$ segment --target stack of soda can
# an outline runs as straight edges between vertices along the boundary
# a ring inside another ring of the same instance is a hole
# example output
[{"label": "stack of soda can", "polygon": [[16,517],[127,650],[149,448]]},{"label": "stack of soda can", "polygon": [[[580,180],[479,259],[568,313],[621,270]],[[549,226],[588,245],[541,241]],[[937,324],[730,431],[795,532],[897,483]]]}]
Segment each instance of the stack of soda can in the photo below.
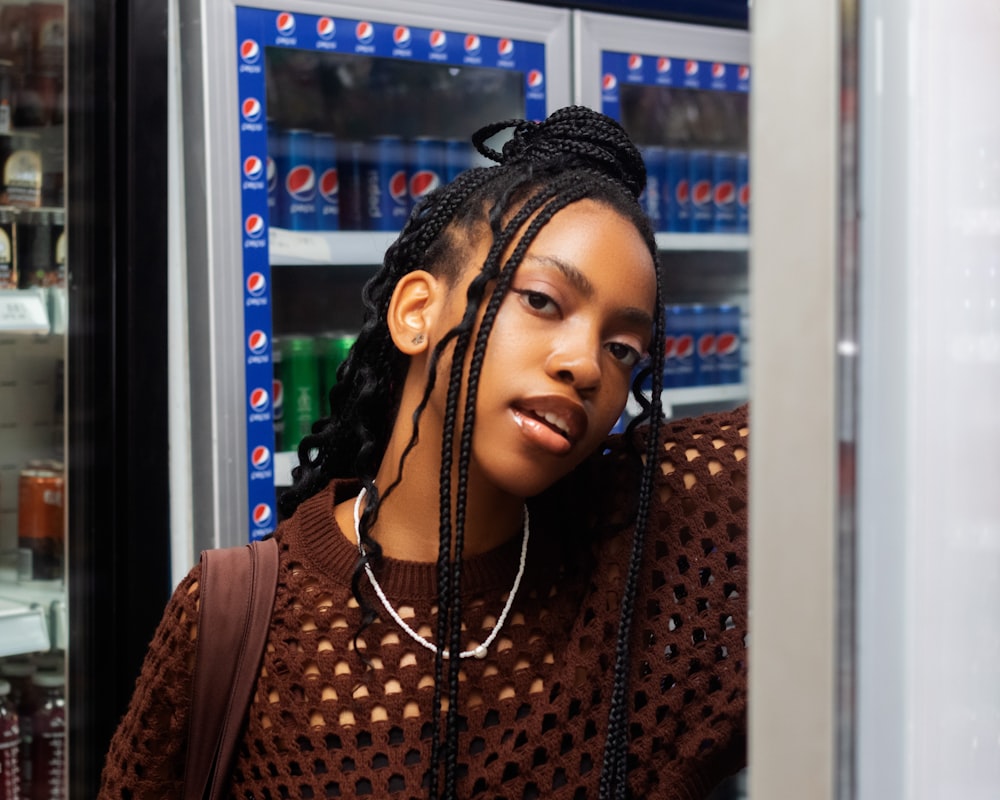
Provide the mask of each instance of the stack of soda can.
[{"label": "stack of soda can", "polygon": [[276,450],[294,450],[302,438],[310,432],[313,424],[319,418],[330,414],[329,391],[336,382],[337,371],[345,359],[356,337],[339,331],[316,336],[298,335],[276,337],[273,343],[274,380],[273,389],[273,403]]},{"label": "stack of soda can", "polygon": [[707,305],[703,304],[669,305],[665,311],[665,337],[664,388],[673,388],[741,383],[742,377],[741,309],[735,304]]},{"label": "stack of soda can", "polygon": [[302,231],[366,230],[379,231],[400,230],[416,202],[441,185],[450,181],[472,164],[473,150],[470,141],[423,136],[406,139],[392,135],[380,136],[364,141],[337,140],[332,134],[298,129],[286,130],[269,123],[267,173],[270,222],[273,227]]},{"label": "stack of soda can", "polygon": [[748,155],[741,151],[673,148],[657,146],[648,146],[641,149],[647,170],[647,187],[640,200],[656,232],[687,233],[748,233],[750,189]]}]

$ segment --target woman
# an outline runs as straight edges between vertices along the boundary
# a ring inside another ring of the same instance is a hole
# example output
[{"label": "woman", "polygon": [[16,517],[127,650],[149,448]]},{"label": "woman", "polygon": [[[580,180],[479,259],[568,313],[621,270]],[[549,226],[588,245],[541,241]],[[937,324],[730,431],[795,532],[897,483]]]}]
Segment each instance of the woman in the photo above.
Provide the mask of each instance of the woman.
[{"label": "woman", "polygon": [[[635,369],[646,354],[655,386],[662,377],[663,319],[654,237],[636,200],[646,180],[640,155],[617,123],[586,108],[560,109],[542,123],[497,123],[472,137],[478,149],[500,166],[470,170],[419,204],[365,292],[367,320],[330,396],[333,412],[301,442],[294,486],[282,499],[279,579],[267,648],[229,784],[233,798],[422,797],[473,798],[701,797],[744,763],[746,587],[746,410],[665,425],[656,398],[623,438],[605,438],[622,412]],[[146,660],[132,704],[110,747],[101,797],[177,797],[182,787],[199,577],[196,567],[175,591]],[[510,126],[514,134],[500,153],[485,142]]]}]

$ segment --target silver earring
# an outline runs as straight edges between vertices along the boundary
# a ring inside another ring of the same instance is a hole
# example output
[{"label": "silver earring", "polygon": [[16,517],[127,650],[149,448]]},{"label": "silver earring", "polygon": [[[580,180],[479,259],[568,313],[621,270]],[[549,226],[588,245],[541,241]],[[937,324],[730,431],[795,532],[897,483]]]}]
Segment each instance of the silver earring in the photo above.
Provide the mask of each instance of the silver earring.
[{"label": "silver earring", "polygon": [[422,344],[424,340],[424,334],[420,333],[412,338],[412,344],[417,345]]}]

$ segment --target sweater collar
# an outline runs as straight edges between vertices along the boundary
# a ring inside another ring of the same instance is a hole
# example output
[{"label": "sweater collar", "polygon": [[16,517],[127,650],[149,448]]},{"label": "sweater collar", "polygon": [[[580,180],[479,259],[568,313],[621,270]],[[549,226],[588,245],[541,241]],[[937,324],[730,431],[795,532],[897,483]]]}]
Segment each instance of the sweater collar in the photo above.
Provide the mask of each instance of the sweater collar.
[{"label": "sweater collar", "polygon": [[[356,496],[360,490],[360,483],[352,480],[335,480],[320,492],[303,502],[287,525],[285,535],[289,539],[290,555],[294,561],[297,549],[302,548],[302,555],[331,581],[349,587],[359,556],[357,547],[351,543],[337,523],[333,511],[335,505]],[[521,537],[515,536],[496,548],[463,561],[462,570],[462,595],[508,591],[518,567]],[[383,557],[374,568],[380,584],[388,596],[393,599],[432,600],[437,599],[437,565],[433,562],[415,562]],[[528,563],[538,548],[529,544]]]}]

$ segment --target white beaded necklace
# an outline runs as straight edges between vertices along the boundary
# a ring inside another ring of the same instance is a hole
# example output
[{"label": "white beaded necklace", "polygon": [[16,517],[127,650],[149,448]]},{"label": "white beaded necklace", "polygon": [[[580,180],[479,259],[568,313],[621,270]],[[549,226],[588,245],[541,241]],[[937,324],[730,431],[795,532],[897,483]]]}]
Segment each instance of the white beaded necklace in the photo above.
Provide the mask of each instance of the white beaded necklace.
[{"label": "white beaded necklace", "polygon": [[[458,657],[482,659],[486,657],[488,648],[496,638],[508,615],[512,605],[525,569],[529,534],[529,517],[527,507],[524,507],[523,537],[521,547],[519,567],[505,605],[490,633],[484,641],[471,650],[461,651]],[[365,563],[365,570],[373,588],[389,615],[411,638],[432,652],[437,653],[437,647],[410,627],[391,605],[375,577],[369,564]],[[363,499],[366,495],[366,489],[362,488],[354,504],[354,525],[359,551],[362,556],[366,555],[361,539],[360,530],[360,510]],[[443,649],[442,654],[445,659],[450,657],[448,649]]]}]

